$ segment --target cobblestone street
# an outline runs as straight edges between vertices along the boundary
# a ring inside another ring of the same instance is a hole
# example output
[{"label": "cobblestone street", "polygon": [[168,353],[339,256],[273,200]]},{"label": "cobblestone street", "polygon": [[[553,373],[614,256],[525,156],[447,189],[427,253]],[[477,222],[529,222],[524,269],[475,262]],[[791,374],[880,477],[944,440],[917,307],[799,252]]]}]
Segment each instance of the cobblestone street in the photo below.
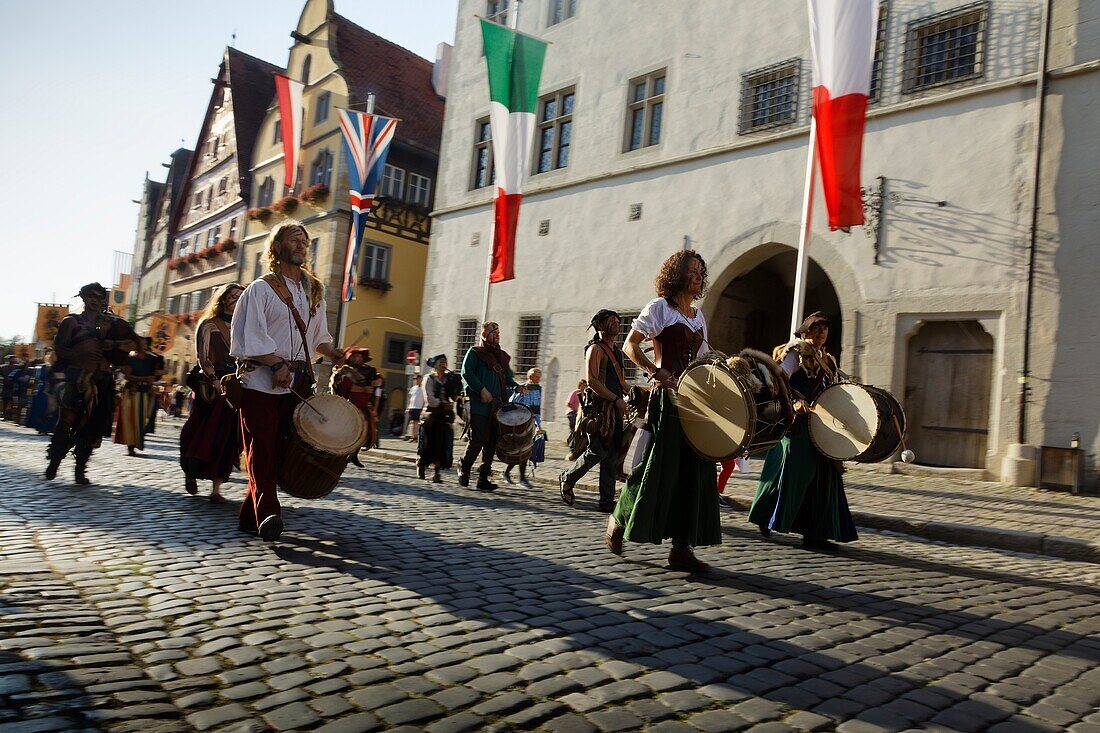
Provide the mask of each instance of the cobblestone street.
[{"label": "cobblestone street", "polygon": [[452,472],[441,487],[417,480],[413,464],[365,458],[366,470],[350,468],[338,490],[319,502],[283,498],[287,532],[273,545],[237,531],[235,515],[244,487],[239,477],[225,487],[230,504],[215,505],[185,492],[177,460],[178,422],[165,420],[142,458],[128,458],[122,445],[106,444],[92,457],[89,488],[73,485],[71,457],[53,483],[43,481],[46,439],[25,428],[0,425],[0,733],[98,730],[127,732],[317,730],[329,733],[377,730],[722,731],[1100,731],[1100,565],[941,543],[861,529],[861,541],[832,552],[808,552],[793,538],[763,539],[748,528],[741,513],[724,512],[724,545],[698,551],[716,570],[704,577],[667,570],[667,548],[629,545],[623,560],[603,548],[603,514],[563,506],[552,489],[504,486],[491,496],[459,488]]}]

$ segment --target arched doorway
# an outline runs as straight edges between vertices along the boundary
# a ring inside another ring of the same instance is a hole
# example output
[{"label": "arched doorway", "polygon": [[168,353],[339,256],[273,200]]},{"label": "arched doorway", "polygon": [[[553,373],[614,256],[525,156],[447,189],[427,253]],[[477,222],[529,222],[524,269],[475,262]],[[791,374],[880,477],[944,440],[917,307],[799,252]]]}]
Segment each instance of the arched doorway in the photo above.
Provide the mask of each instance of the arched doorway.
[{"label": "arched doorway", "polygon": [[919,463],[933,466],[985,468],[987,459],[994,347],[993,337],[975,320],[925,322],[909,340],[904,405],[907,415],[909,443]]},{"label": "arched doorway", "polygon": [[[726,353],[736,353],[746,347],[770,353],[775,346],[787,342],[791,336],[789,332],[797,255],[795,250],[785,247],[730,281],[719,295],[708,322],[711,346]],[[827,314],[833,322],[827,345],[829,351],[839,358],[842,339],[842,327],[839,299],[831,282],[822,268],[811,259],[808,268],[805,314],[821,311]]]}]

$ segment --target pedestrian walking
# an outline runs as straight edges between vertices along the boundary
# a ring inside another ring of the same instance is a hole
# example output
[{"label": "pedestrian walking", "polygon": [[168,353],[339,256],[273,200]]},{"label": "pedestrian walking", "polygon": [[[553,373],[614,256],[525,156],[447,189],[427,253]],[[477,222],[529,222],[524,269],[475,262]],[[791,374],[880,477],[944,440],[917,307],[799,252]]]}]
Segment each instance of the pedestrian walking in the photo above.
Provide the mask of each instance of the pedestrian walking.
[{"label": "pedestrian walking", "polygon": [[147,349],[152,340],[139,336],[137,349],[131,353],[126,363],[121,370],[125,380],[122,389],[114,442],[126,445],[128,454],[132,457],[137,455],[136,450],[144,450],[144,439],[150,415],[155,408],[153,384],[158,377],[155,373],[157,363]]},{"label": "pedestrian walking", "polygon": [[[716,463],[700,458],[686,442],[680,424],[680,419],[673,397],[677,378],[697,356],[709,349],[705,317],[692,303],[701,297],[707,285],[707,271],[703,257],[691,250],[683,250],[666,259],[656,280],[657,298],[646,305],[633,323],[624,348],[624,353],[656,382],[656,388],[649,403],[647,423],[654,436],[641,462],[629,476],[607,525],[605,543],[614,554],[623,554],[623,540],[659,544],[666,539],[672,539],[669,567],[699,573],[710,567],[696,557],[692,547],[721,544],[720,518],[716,495]],[[640,345],[644,339],[653,340],[655,363],[648,358]]]},{"label": "pedestrian walking", "polygon": [[585,347],[586,379],[581,381],[591,386],[583,395],[590,398],[584,409],[584,420],[579,428],[588,435],[588,446],[571,467],[559,475],[560,498],[569,506],[575,505],[574,488],[579,480],[596,465],[600,465],[599,480],[599,510],[604,513],[611,513],[615,507],[615,484],[627,405],[625,398],[624,352],[614,343],[620,327],[620,317],[614,310],[602,309],[593,316],[590,324],[596,333]]},{"label": "pedestrian walking", "polygon": [[9,421],[11,412],[14,402],[17,379],[22,370],[20,361],[13,353],[5,357],[5,362],[0,368],[0,419]]},{"label": "pedestrian walking", "polygon": [[841,462],[821,454],[810,440],[807,416],[814,399],[828,386],[836,381],[839,371],[835,358],[824,349],[831,323],[822,312],[816,312],[806,318],[791,342],[777,348],[773,356],[788,376],[792,390],[799,395],[794,404],[797,416],[793,428],[767,453],[748,518],[766,538],[773,531],[802,534],[804,546],[822,549],[833,547],[831,541],[847,543],[859,539],[843,487]]},{"label": "pedestrian walking", "polygon": [[59,390],[59,414],[47,453],[49,462],[45,474],[48,481],[54,479],[67,452],[73,449],[76,460],[75,479],[77,484],[88,485],[87,468],[92,453],[101,443],[103,437],[110,435],[115,401],[114,383],[111,358],[120,364],[123,360],[122,355],[137,348],[139,338],[127,322],[106,311],[107,290],[96,281],[82,287],[77,295],[84,301],[84,311],[79,314],[70,313],[62,320],[55,337],[53,347],[58,359],[54,372],[64,381]]},{"label": "pedestrian walking", "polygon": [[567,399],[567,412],[566,416],[570,435],[574,432],[578,413],[580,406],[580,395],[586,390],[588,385],[585,379],[579,380],[576,390],[571,391]]},{"label": "pedestrian walking", "polygon": [[418,456],[417,465],[419,479],[425,479],[428,466],[434,467],[432,483],[442,483],[441,471],[450,469],[453,464],[453,454],[455,405],[462,392],[462,383],[458,374],[447,370],[448,362],[444,353],[428,358],[425,364],[433,370],[424,381],[423,389],[426,406],[424,410],[418,435],[417,452]]},{"label": "pedestrian walking", "polygon": [[404,439],[414,442],[418,442],[418,433],[421,414],[426,402],[426,398],[425,391],[422,385],[422,380],[420,375],[414,375],[414,383],[410,391],[406,412],[408,432]]},{"label": "pedestrian walking", "polygon": [[496,322],[486,321],[482,326],[480,344],[470,348],[464,358],[461,373],[469,400],[467,421],[470,439],[459,466],[459,485],[465,487],[469,486],[471,470],[480,453],[481,457],[476,488],[483,491],[492,491],[499,487],[490,480],[493,460],[499,435],[495,414],[515,390],[520,390],[510,366],[510,356],[499,347],[500,329]]},{"label": "pedestrian walking", "polygon": [[[527,373],[527,381],[522,392],[518,392],[511,397],[512,402],[526,406],[532,413],[536,435],[542,431],[541,420],[542,388],[540,383],[542,374],[539,368],[530,368]],[[519,464],[519,484],[527,488],[532,488],[527,478],[527,468],[529,461],[534,465],[538,464],[533,459],[534,453],[532,449],[532,457],[522,460]],[[504,479],[510,484],[512,483],[511,470],[516,464],[508,463],[503,473]]]},{"label": "pedestrian walking", "polygon": [[248,492],[237,517],[241,530],[256,533],[266,541],[277,540],[284,528],[276,484],[280,462],[288,446],[294,407],[312,394],[314,381],[312,358],[318,352],[340,364],[344,355],[334,347],[328,330],[323,283],[309,270],[309,236],[302,223],[287,219],[271,229],[265,248],[270,273],[250,284],[241,296],[231,323],[231,355],[239,360],[238,374],[243,388],[240,407],[240,421],[249,477]]},{"label": "pedestrian walking", "polygon": [[54,355],[52,349],[46,348],[43,363],[36,367],[34,375],[34,395],[32,399],[26,420],[26,426],[36,430],[40,434],[47,434],[52,431],[57,419],[57,402],[53,390],[54,384],[53,373]]},{"label": "pedestrian walking", "polygon": [[[381,380],[375,368],[369,365],[371,357],[369,348],[352,346],[345,349],[343,355],[346,362],[333,371],[330,380],[330,388],[333,393],[346,399],[362,411],[367,427],[366,439],[363,447],[368,450],[377,446],[378,438],[378,412],[381,393]],[[358,460],[358,451],[349,458],[352,464],[362,468],[363,464]]]},{"label": "pedestrian walking", "polygon": [[230,353],[232,318],[244,289],[239,283],[228,283],[219,290],[201,317],[195,331],[195,341],[199,386],[197,398],[180,434],[180,464],[185,476],[185,490],[192,495],[198,494],[198,480],[211,480],[210,503],[225,503],[220,487],[229,477],[240,456],[240,422],[238,412],[226,399],[222,378],[236,372],[236,362]]}]

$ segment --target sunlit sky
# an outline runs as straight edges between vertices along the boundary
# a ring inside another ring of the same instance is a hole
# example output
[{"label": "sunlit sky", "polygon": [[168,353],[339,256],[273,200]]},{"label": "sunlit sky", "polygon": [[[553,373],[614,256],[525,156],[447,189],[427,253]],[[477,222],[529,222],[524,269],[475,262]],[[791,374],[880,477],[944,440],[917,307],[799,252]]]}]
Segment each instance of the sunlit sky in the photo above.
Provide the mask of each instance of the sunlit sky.
[{"label": "sunlit sky", "polygon": [[[85,283],[95,279],[110,287],[116,250],[132,253],[142,186],[145,174],[163,182],[169,153],[181,145],[193,149],[225,46],[231,45],[282,67],[305,0],[111,0],[95,3],[84,0],[0,1],[0,15],[7,32],[0,51],[0,157],[6,170],[0,180],[0,201],[6,221],[0,293],[0,337],[23,336],[30,340],[38,302],[79,303],[72,295]],[[458,0],[335,0],[335,11],[374,32],[431,60],[439,42],[453,43]]]}]

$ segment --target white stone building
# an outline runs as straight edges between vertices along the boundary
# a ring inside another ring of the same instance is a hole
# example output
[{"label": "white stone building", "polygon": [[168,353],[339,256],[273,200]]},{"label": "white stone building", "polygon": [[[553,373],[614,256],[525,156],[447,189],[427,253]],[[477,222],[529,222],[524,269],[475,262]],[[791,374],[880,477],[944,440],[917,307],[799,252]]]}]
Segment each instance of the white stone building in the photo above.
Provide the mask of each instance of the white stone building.
[{"label": "white stone building", "polygon": [[[1100,15],[1097,2],[1052,2],[1045,90],[1038,86],[1046,2],[1036,1],[885,0],[882,7],[874,86],[864,146],[863,177],[871,226],[849,233],[828,231],[820,186],[816,195],[806,313],[824,309],[834,320],[832,346],[847,373],[892,391],[907,407],[912,447],[926,464],[980,469],[987,476],[1028,483],[1029,464],[1005,458],[1030,455],[1013,444],[1066,445],[1077,431],[1094,467],[1100,439],[1100,398],[1085,377],[1097,359],[1096,257],[1099,155],[1090,141],[1099,99]],[[516,239],[516,280],[493,286],[489,317],[502,325],[502,344],[520,365],[543,367],[547,419],[562,419],[565,398],[580,376],[589,318],[601,306],[633,314],[653,297],[653,279],[663,259],[682,246],[698,250],[708,262],[709,288],[701,302],[715,348],[732,353],[744,346],[769,349],[787,338],[806,161],[811,67],[805,0],[658,2],[623,0],[524,0],[518,29],[550,41],[540,89],[539,126]],[[425,297],[425,353],[445,352],[457,359],[473,339],[482,308],[492,191],[484,171],[490,155],[486,72],[476,14],[505,21],[499,0],[460,1]],[[1042,170],[1036,190],[1036,123],[1040,90],[1046,99]],[[1021,420],[1021,383],[1027,322],[1031,322],[1028,408]],[[1040,202],[1032,264],[1034,191]],[[1030,278],[1033,314],[1027,319]]]}]

